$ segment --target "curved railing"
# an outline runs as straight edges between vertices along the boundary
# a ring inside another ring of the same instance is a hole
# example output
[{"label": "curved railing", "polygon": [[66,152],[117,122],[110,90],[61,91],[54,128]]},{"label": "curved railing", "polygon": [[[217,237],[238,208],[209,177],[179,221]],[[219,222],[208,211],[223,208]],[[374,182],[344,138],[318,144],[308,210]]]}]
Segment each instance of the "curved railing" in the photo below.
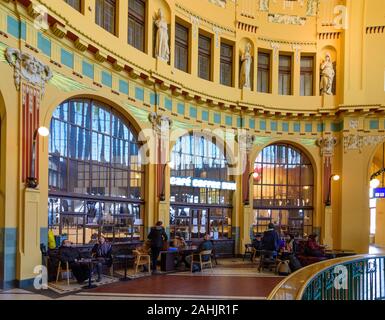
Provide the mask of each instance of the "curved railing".
[{"label": "curved railing", "polygon": [[328,260],[313,264],[301,269],[287,277],[277,285],[269,296],[267,300],[385,300],[385,255],[358,255]]}]

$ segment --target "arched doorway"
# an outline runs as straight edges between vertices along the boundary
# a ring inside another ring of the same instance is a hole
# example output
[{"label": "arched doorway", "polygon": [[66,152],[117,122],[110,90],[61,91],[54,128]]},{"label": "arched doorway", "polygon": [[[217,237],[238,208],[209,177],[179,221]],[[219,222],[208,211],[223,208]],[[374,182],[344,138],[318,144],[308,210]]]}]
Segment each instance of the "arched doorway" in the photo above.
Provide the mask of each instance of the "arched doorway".
[{"label": "arched doorway", "polygon": [[[232,238],[232,218],[233,196],[236,185],[228,174],[228,162],[225,156],[226,152],[218,143],[215,137],[210,138],[198,133],[191,133],[178,139],[172,150],[171,157],[172,165],[170,183],[170,237],[182,236],[187,240],[198,241],[202,239],[206,233],[210,234],[215,241],[228,240]],[[232,247],[229,253],[234,249]]]},{"label": "arched doorway", "polygon": [[385,141],[377,149],[370,166],[370,182],[369,197],[370,219],[370,252],[375,253],[379,250],[384,250],[385,246],[385,175]]},{"label": "arched doorway", "polygon": [[54,111],[50,126],[49,157],[49,219],[48,224],[55,234],[64,236],[76,244],[89,243],[91,235],[103,233],[109,241],[125,241],[143,239],[144,171],[139,151],[140,147],[135,129],[115,110],[106,104],[90,99],[71,99],[60,104]]},{"label": "arched doorway", "polygon": [[289,144],[283,143],[277,143],[264,148],[258,156],[254,164],[255,175],[253,182],[253,210],[254,214],[253,233],[261,233],[266,230],[269,223],[271,222],[277,225],[283,234],[293,234],[300,237],[313,233],[313,212],[314,178],[313,167],[310,160],[304,152],[297,148]]}]

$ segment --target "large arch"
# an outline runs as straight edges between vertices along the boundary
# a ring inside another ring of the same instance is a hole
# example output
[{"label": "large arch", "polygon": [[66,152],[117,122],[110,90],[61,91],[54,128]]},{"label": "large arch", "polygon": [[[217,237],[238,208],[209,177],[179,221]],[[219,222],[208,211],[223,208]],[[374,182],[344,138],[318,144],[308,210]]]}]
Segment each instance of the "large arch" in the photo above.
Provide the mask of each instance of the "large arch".
[{"label": "large arch", "polygon": [[[321,227],[321,233],[323,232],[322,227],[324,222],[322,215],[321,185],[321,170],[320,161],[315,160],[320,158],[319,153],[319,148],[310,148],[309,146],[305,146],[299,143],[298,141],[289,139],[274,139],[266,143],[262,145],[255,147],[250,155],[250,163],[253,169],[257,159],[260,153],[266,148],[270,146],[277,145],[285,145],[290,146],[302,153],[308,160],[312,168],[313,178],[313,191],[312,193],[313,201],[312,205],[313,209],[312,220],[312,224],[314,231],[318,233]],[[253,217],[254,207],[249,214],[253,215],[249,217],[250,227],[252,226],[254,220]],[[250,192],[250,198],[254,199],[252,192]],[[252,234],[252,231],[249,232]]]},{"label": "large arch", "polygon": [[[107,133],[95,131],[91,122],[89,122],[89,133],[90,145],[93,140],[97,141],[96,144],[100,149],[100,141],[96,137],[101,135],[106,138],[106,145],[109,141],[111,147],[107,147],[107,153],[111,152],[111,161],[106,162],[103,166],[104,170],[95,171],[96,164],[99,168],[102,163],[98,160],[94,161],[92,154],[93,147],[89,146],[90,152],[87,159],[83,164],[84,168],[84,175],[88,175],[88,179],[83,180],[93,181],[99,179],[101,190],[105,189],[110,191],[100,191],[102,196],[98,196],[99,192],[99,188],[91,188],[93,191],[82,192],[78,193],[75,191],[68,192],[57,190],[55,192],[49,191],[48,186],[52,184],[49,178],[51,175],[46,172],[42,176],[41,185],[45,185],[42,189],[42,201],[53,200],[49,202],[49,220],[48,227],[52,226],[52,214],[54,210],[59,210],[59,233],[62,234],[62,217],[63,202],[67,203],[67,211],[73,210],[77,212],[77,207],[82,207],[81,212],[85,213],[83,219],[89,222],[89,212],[96,212],[93,222],[96,221],[97,233],[107,233],[106,229],[101,229],[100,222],[101,216],[106,210],[112,214],[112,224],[116,222],[115,213],[120,215],[119,221],[127,224],[124,228],[130,230],[138,229],[139,239],[142,239],[144,235],[145,207],[145,183],[147,167],[142,165],[140,170],[132,169],[132,158],[131,153],[136,152],[139,156],[139,151],[142,144],[139,139],[139,133],[142,128],[128,110],[117,103],[99,96],[87,94],[79,94],[74,96],[72,95],[63,101],[63,99],[56,105],[49,107],[44,120],[44,125],[49,127],[54,118],[53,114],[58,107],[73,102],[88,104],[89,119],[94,117],[94,108],[101,110],[101,112],[107,112],[111,131]],[[112,127],[115,121],[119,121],[119,127],[128,129],[128,138],[121,138],[129,140],[122,145],[131,150],[131,132],[134,137],[134,143],[137,147],[133,149],[138,151],[128,151],[125,157],[128,164],[116,164],[111,149],[116,140],[116,148],[121,150],[121,139],[113,134]],[[125,189],[125,185],[129,186],[127,193],[130,192],[133,179],[138,182],[139,194],[133,198],[132,195],[117,195],[112,192],[113,188]],[[53,157],[48,145],[44,150],[47,155],[44,159],[51,169],[53,165],[52,161],[47,159]],[[89,236],[84,230],[85,223],[83,220],[83,232],[81,241],[76,236],[76,241],[70,240],[81,244],[89,240]],[[78,159],[68,158],[69,147],[65,146],[67,152],[66,165],[66,170],[69,170],[71,163],[79,163]],[[116,234],[116,228],[112,228],[112,240],[120,238]],[[113,185],[111,179],[116,180],[120,174],[122,186],[115,181]],[[131,231],[131,240],[137,237],[137,232]],[[72,125],[69,122],[69,117],[65,122],[69,129]],[[136,227],[135,220],[141,221],[139,227]],[[103,180],[108,182],[109,187],[104,187]],[[65,175],[70,175],[70,171],[65,171]],[[58,204],[55,208],[54,199]],[[95,178],[95,172],[97,172],[98,178]],[[136,163],[138,163],[138,157],[136,157]],[[69,202],[71,209],[68,209]],[[78,175],[78,180],[82,178]],[[132,176],[136,173],[137,177]],[[104,146],[104,137],[102,143]],[[120,235],[122,231],[118,230]],[[47,123],[49,118],[49,126]]]},{"label": "large arch", "polygon": [[[370,228],[368,237],[370,238],[370,245],[369,252],[376,253],[377,247],[382,251],[385,247],[385,221],[384,217],[385,213],[385,198],[380,198],[376,199],[372,193],[371,181],[371,176],[383,168],[384,164],[383,162],[385,157],[384,153],[385,143],[385,138],[383,140],[371,148],[368,159],[367,170],[367,181],[366,186],[369,191],[367,195],[367,201],[368,205],[366,211],[366,216],[370,221]],[[384,174],[381,174],[374,178],[378,179],[380,183],[377,187],[382,188],[385,188],[384,179]]]},{"label": "large arch", "polygon": [[[171,236],[181,235],[188,240],[197,241],[202,239],[205,233],[210,233],[214,240],[232,240],[232,224],[234,213],[233,195],[235,188],[235,183],[228,172],[228,164],[224,150],[224,145],[216,140],[208,139],[216,136],[191,131],[179,137],[171,152],[171,157],[174,166],[170,170],[171,176],[175,181],[174,185],[170,180],[170,230]],[[233,251],[232,246],[227,249]],[[185,180],[190,182],[185,184]]]},{"label": "large arch", "polygon": [[58,106],[65,101],[72,99],[76,99],[83,98],[99,101],[108,105],[115,109],[125,117],[134,127],[138,133],[146,128],[136,120],[134,115],[131,111],[124,107],[118,99],[115,100],[109,99],[99,94],[93,93],[88,92],[90,91],[81,91],[76,94],[72,93],[67,93],[58,97],[55,96],[52,100],[49,101],[45,100],[44,103],[46,106],[44,115],[42,118],[42,126],[49,127],[50,123],[53,113]]}]

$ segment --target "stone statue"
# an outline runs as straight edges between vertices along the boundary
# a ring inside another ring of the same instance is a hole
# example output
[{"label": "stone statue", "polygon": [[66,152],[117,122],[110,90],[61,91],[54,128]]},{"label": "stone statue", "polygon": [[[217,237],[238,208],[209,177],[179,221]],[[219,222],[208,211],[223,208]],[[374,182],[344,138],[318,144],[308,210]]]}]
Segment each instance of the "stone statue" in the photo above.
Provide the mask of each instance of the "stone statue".
[{"label": "stone statue", "polygon": [[53,76],[52,72],[49,67],[30,54],[26,53],[14,48],[6,48],[5,56],[9,64],[14,67],[14,75],[15,83],[17,90],[20,90],[21,78],[33,85],[40,87],[42,96],[44,95],[45,89],[45,85]]},{"label": "stone statue", "polygon": [[252,60],[251,51],[251,46],[250,42],[248,42],[245,47],[245,51],[241,58],[242,63],[240,73],[240,82],[241,88],[244,88],[251,89],[251,75],[250,77]]},{"label": "stone statue", "polygon": [[159,9],[158,15],[158,19],[154,22],[158,28],[156,38],[156,57],[165,61],[168,62],[169,60],[170,51],[168,41],[169,43],[168,28],[167,21],[165,20],[164,15],[162,9]]},{"label": "stone statue", "polygon": [[335,73],[333,63],[332,64],[330,53],[326,53],[324,62],[322,63],[320,68],[321,70],[321,82],[320,86],[321,94],[326,95],[333,95],[332,90]]}]

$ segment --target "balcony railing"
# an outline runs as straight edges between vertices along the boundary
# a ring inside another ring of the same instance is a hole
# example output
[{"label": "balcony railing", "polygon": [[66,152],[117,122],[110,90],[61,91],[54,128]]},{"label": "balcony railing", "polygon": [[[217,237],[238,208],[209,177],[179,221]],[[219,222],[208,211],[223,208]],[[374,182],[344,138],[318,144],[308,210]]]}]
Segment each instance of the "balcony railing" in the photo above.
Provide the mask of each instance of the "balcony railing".
[{"label": "balcony railing", "polygon": [[283,280],[272,292],[267,299],[272,300],[385,300],[385,255],[359,255],[355,256],[334,259],[325,261],[308,266],[299,270]]}]

